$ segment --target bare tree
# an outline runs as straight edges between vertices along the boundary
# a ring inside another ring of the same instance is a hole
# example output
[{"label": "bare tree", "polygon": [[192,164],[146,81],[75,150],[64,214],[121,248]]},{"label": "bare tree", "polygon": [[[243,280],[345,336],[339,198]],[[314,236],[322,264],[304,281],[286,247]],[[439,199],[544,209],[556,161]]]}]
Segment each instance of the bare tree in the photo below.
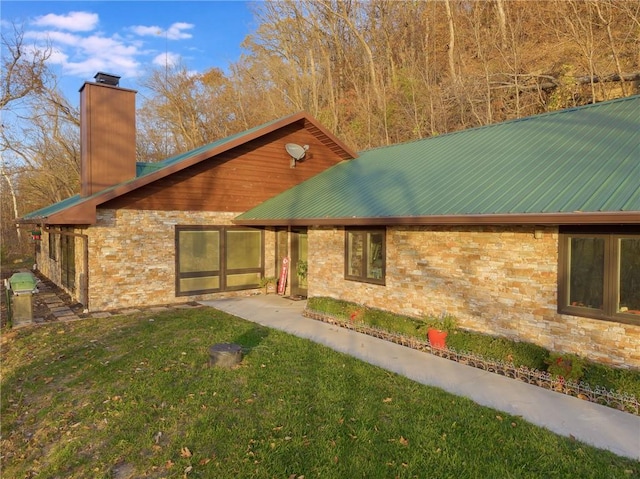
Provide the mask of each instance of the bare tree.
[{"label": "bare tree", "polygon": [[2,73],[1,77],[2,93],[0,100],[0,109],[6,109],[13,103],[32,94],[41,92],[50,77],[47,61],[51,54],[51,48],[41,49],[27,47],[24,43],[24,33],[22,27],[12,24],[10,37],[3,28],[1,36],[2,60]]},{"label": "bare tree", "polygon": [[197,74],[191,73],[185,65],[177,65],[169,68],[151,71],[142,84],[154,94],[144,100],[138,116],[138,128],[141,133],[139,144],[140,148],[139,155],[141,160],[159,160],[175,154],[199,147],[235,132],[234,128],[235,116],[234,112],[232,84],[219,69],[213,69]]},{"label": "bare tree", "polygon": [[16,105],[21,104],[28,98],[42,93],[51,76],[46,63],[51,54],[51,48],[41,49],[27,47],[24,43],[24,33],[22,27],[12,24],[10,29],[3,29],[0,36],[1,40],[0,48],[2,53],[1,74],[0,80],[2,93],[0,99],[0,108],[3,112],[3,123],[0,127],[0,174],[7,188],[0,188],[3,204],[12,204],[12,211],[3,211],[0,220],[0,240],[3,245],[9,244],[15,247],[15,251],[19,250],[23,240],[20,229],[16,228],[14,219],[19,216],[17,183],[20,177],[21,169],[11,162],[11,152],[16,149],[7,140],[11,133],[11,127],[8,123],[8,116],[13,116],[10,112]]}]

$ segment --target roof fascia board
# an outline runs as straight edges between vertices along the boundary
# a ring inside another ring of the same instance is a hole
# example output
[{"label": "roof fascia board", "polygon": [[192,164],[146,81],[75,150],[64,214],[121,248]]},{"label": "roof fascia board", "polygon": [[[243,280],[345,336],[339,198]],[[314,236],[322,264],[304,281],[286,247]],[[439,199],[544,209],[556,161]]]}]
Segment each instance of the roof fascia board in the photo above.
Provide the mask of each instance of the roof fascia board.
[{"label": "roof fascia board", "polygon": [[607,212],[599,213],[595,212],[583,213],[579,212],[571,213],[525,214],[473,215],[451,215],[416,217],[325,218],[281,219],[260,220],[256,219],[234,219],[234,223],[239,225],[254,226],[309,226],[313,225],[324,226],[378,225],[383,226],[408,225],[526,225],[595,224],[640,224],[640,211],[635,212]]},{"label": "roof fascia board", "polygon": [[36,224],[59,225],[67,224],[72,225],[88,225],[95,224],[97,220],[95,204],[85,203],[74,205],[63,210],[47,216],[32,217],[27,219],[21,218],[16,221],[20,224]]}]

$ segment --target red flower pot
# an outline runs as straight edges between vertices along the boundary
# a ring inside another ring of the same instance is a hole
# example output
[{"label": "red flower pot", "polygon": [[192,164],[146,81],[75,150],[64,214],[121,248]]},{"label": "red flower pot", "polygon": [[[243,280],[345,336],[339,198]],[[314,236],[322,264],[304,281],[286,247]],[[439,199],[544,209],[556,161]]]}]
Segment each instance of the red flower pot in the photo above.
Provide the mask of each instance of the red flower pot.
[{"label": "red flower pot", "polygon": [[434,329],[428,329],[428,338],[429,342],[433,348],[440,349],[446,349],[446,342],[447,332],[442,330]]}]

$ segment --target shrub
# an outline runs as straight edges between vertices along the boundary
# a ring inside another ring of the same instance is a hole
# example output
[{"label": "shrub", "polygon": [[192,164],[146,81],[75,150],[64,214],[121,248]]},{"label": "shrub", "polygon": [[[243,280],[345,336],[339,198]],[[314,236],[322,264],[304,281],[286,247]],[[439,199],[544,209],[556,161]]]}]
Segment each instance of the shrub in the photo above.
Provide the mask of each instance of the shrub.
[{"label": "shrub", "polygon": [[547,365],[547,370],[551,375],[572,381],[577,382],[582,378],[585,365],[585,360],[575,355],[567,354],[551,353],[545,362]]},{"label": "shrub", "polygon": [[335,317],[343,319],[349,319],[350,314],[356,305],[345,301],[326,297],[314,297],[307,300],[307,308],[314,311],[322,312]]},{"label": "shrub", "polygon": [[366,324],[388,331],[414,337],[425,337],[426,331],[424,328],[424,323],[417,319],[391,313],[383,310],[371,308],[366,308],[362,317],[362,321]]},{"label": "shrub", "polygon": [[512,363],[517,367],[525,366],[531,369],[535,369],[546,370],[546,365],[545,361],[549,353],[545,348],[531,343],[521,342],[474,332],[458,330],[448,336],[448,346],[456,350],[468,352],[480,355],[484,358],[508,363]]},{"label": "shrub", "polygon": [[425,323],[428,329],[436,329],[448,332],[452,332],[457,329],[457,321],[454,316],[445,313],[438,317],[428,317],[424,319],[424,323]]},{"label": "shrub", "polygon": [[596,385],[604,389],[627,393],[640,399],[640,371],[627,369],[621,369],[608,367],[604,365],[593,363],[588,363],[584,370],[583,376],[582,380],[586,383],[592,385]]},{"label": "shrub", "polygon": [[[487,359],[512,363],[517,367],[525,367],[548,372],[555,375],[562,375],[565,379],[577,381],[581,380],[593,387],[600,387],[620,393],[640,397],[640,371],[614,368],[591,362],[574,355],[551,353],[543,347],[531,343],[521,342],[470,331],[455,329],[447,337],[448,346],[460,352],[472,353]],[[308,309],[349,321],[351,313],[357,312],[354,320],[392,332],[422,338],[426,337],[428,327],[438,321],[436,317],[419,319],[395,314],[388,311],[370,308],[358,304],[326,297],[309,298],[307,305]]]}]

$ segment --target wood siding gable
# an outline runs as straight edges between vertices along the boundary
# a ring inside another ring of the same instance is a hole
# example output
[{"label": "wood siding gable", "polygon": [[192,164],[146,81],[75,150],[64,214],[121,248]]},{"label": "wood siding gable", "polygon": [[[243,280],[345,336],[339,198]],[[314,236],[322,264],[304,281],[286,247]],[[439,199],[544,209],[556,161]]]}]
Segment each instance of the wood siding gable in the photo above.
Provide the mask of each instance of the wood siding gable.
[{"label": "wood siding gable", "polygon": [[[202,211],[243,212],[318,174],[342,161],[341,151],[318,130],[308,129],[304,122],[299,121],[225,151],[139,188],[101,205],[102,208],[119,208],[149,210],[179,210]],[[291,159],[285,149],[287,142],[310,146],[304,159],[291,168]]]}]

